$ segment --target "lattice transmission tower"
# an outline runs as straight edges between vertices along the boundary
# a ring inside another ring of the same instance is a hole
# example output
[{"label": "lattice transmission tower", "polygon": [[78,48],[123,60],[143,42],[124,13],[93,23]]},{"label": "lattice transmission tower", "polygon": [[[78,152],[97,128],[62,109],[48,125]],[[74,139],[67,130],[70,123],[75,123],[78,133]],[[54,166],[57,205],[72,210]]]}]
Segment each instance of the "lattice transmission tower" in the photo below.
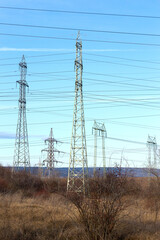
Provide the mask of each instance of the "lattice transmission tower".
[{"label": "lattice transmission tower", "polygon": [[88,168],[87,157],[87,151],[86,140],[85,129],[84,108],[83,102],[82,77],[83,66],[82,59],[82,42],[80,39],[80,32],[78,32],[76,43],[76,54],[75,67],[76,71],[75,92],[75,96],[74,107],[73,118],[72,133],[71,142],[70,155],[68,172],[67,191],[70,192],[86,193],[87,189]]},{"label": "lattice transmission tower", "polygon": [[45,143],[49,144],[48,145],[48,147],[40,151],[42,152],[46,151],[47,153],[47,158],[43,160],[43,165],[47,164],[46,165],[47,167],[46,176],[51,177],[54,175],[55,162],[56,163],[60,162],[56,160],[55,157],[55,152],[61,153],[59,152],[62,152],[58,150],[54,147],[54,143],[58,143],[59,141],[56,140],[53,135],[53,131],[51,127],[49,138],[45,139]]},{"label": "lattice transmission tower", "polygon": [[97,160],[97,139],[98,135],[102,137],[102,150],[103,166],[103,174],[105,177],[106,171],[106,166],[105,149],[105,140],[107,132],[106,131],[105,124],[103,123],[98,123],[95,121],[94,120],[94,124],[92,128],[92,134],[94,131],[94,175],[96,174]]},{"label": "lattice transmission tower", "polygon": [[157,168],[157,155],[158,157],[157,150],[157,145],[156,138],[154,137],[148,136],[147,144],[148,150],[148,162],[149,168]]},{"label": "lattice transmission tower", "polygon": [[26,80],[27,68],[27,66],[24,55],[23,56],[21,62],[19,63],[20,71],[20,80],[16,82],[19,84],[19,107],[18,118],[16,134],[15,145],[14,159],[13,162],[14,170],[15,168],[20,169],[18,168],[23,167],[25,171],[26,167],[30,167],[30,158],[29,149],[28,134],[27,127],[26,108],[26,88],[30,87],[29,86]]}]

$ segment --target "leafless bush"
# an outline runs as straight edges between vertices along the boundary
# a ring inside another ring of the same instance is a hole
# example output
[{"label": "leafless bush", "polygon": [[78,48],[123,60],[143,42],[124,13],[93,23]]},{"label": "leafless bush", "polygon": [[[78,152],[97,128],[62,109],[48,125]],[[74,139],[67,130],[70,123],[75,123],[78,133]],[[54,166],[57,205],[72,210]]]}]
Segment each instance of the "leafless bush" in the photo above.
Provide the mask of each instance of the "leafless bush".
[{"label": "leafless bush", "polygon": [[108,171],[105,176],[94,175],[96,177],[89,179],[88,185],[89,183],[89,188],[90,194],[93,198],[95,194],[96,196],[94,197],[101,197],[104,195],[111,195],[116,192],[116,193],[124,196],[127,195],[134,195],[140,193],[141,189],[141,186],[137,184],[130,173],[123,171],[122,170],[120,167],[115,167],[112,171]]},{"label": "leafless bush", "polygon": [[11,168],[7,167],[0,166],[0,178],[5,180],[5,181],[8,185],[10,181],[11,183],[11,174],[12,176]]},{"label": "leafless bush", "polygon": [[87,234],[89,240],[99,240],[104,239],[102,240],[118,239],[118,233],[117,229],[121,223],[121,220],[125,213],[124,213],[130,203],[126,197],[127,193],[126,192],[128,181],[127,175],[121,173],[120,169],[116,169],[116,171],[106,174],[105,178],[101,178],[99,177],[89,181],[90,191],[89,196],[85,197],[81,194],[75,193],[69,194],[68,197],[76,207],[79,211],[80,221],[83,225]]},{"label": "leafless bush", "polygon": [[12,173],[11,184],[10,182],[11,186],[10,187],[12,192],[15,192],[21,190],[26,197],[30,197],[32,196],[34,192],[39,191],[43,189],[44,189],[44,185],[42,181],[39,177],[34,176],[29,173],[24,171],[19,171],[21,172],[16,172]]},{"label": "leafless bush", "polygon": [[54,177],[49,177],[51,178],[46,178],[43,180],[45,189],[49,192],[51,193],[56,192],[58,192],[58,182],[59,180],[58,179]]}]

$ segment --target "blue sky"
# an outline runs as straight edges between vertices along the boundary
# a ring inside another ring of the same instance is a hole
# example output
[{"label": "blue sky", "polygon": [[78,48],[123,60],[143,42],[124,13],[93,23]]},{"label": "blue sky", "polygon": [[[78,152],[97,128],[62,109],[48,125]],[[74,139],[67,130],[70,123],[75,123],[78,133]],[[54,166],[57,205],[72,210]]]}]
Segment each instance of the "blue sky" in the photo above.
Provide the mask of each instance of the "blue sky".
[{"label": "blue sky", "polygon": [[[12,165],[14,150],[14,140],[18,115],[18,87],[16,83],[20,76],[18,65],[24,53],[28,66],[27,81],[29,85],[29,91],[27,95],[27,112],[28,132],[30,145],[31,165],[37,164],[41,155],[41,149],[45,148],[44,139],[48,137],[51,126],[53,129],[54,137],[62,142],[55,147],[67,153],[61,154],[56,159],[65,162],[58,167],[68,167],[73,113],[75,74],[74,70],[75,50],[75,42],[77,31],[47,29],[4,25],[4,23],[13,24],[33,25],[68,28],[101,30],[107,31],[137,33],[160,34],[159,27],[160,19],[121,17],[90,15],[46,12],[4,9],[0,8],[0,77],[1,95],[0,114],[1,118],[0,129],[0,163],[4,165]],[[94,120],[104,122],[107,130],[108,138],[106,142],[106,158],[107,166],[119,163],[122,155],[124,159],[121,165],[142,167],[147,165],[147,146],[143,145],[111,140],[110,138],[126,139],[146,143],[148,134],[156,137],[158,144],[160,140],[159,134],[160,110],[159,106],[160,100],[160,46],[131,44],[123,44],[118,42],[153,44],[160,44],[160,37],[127,34],[103,33],[80,31],[83,45],[83,62],[84,66],[83,79],[84,103],[89,166],[93,166],[93,143],[92,128]],[[61,0],[53,1],[13,1],[0,1],[0,6],[26,8],[33,8],[72,11],[95,12],[105,13],[159,16],[160,8],[160,1],[117,0],[109,1],[65,1]],[[38,38],[3,35],[8,34],[43,36],[47,36],[59,38],[69,38],[74,40]],[[102,166],[101,139],[98,140],[98,166]],[[109,41],[118,43],[94,42],[89,40]]]}]

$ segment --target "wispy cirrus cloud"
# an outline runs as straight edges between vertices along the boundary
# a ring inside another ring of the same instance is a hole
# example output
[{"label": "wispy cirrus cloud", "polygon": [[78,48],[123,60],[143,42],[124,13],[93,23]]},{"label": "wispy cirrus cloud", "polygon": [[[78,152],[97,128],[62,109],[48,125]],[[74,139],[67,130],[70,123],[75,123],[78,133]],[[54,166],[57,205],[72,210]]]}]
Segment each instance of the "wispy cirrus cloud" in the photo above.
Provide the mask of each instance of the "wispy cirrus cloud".
[{"label": "wispy cirrus cloud", "polygon": [[11,133],[4,132],[0,132],[0,139],[14,139],[15,138],[15,134]]},{"label": "wispy cirrus cloud", "polygon": [[17,109],[17,106],[15,105],[11,106],[0,106],[0,110],[10,110]]},{"label": "wispy cirrus cloud", "polygon": [[[11,52],[61,52],[66,51],[64,52],[69,51],[75,51],[75,49],[67,49],[61,48],[57,49],[51,48],[14,48],[6,47],[2,47],[1,46],[0,51],[4,52],[2,51]],[[83,49],[84,52],[120,52],[135,51],[134,49]]]},{"label": "wispy cirrus cloud", "polygon": [[[16,135],[15,133],[4,132],[0,132],[0,139],[15,139]],[[43,135],[29,135],[30,138],[39,138],[43,141],[45,138],[45,136]]]},{"label": "wispy cirrus cloud", "polygon": [[50,48],[14,48],[6,47],[2,47],[1,46],[0,51],[6,51],[10,52],[8,51],[23,52],[52,52],[63,51],[61,52],[66,51],[73,51],[73,49],[56,49],[52,48],[54,49]]}]

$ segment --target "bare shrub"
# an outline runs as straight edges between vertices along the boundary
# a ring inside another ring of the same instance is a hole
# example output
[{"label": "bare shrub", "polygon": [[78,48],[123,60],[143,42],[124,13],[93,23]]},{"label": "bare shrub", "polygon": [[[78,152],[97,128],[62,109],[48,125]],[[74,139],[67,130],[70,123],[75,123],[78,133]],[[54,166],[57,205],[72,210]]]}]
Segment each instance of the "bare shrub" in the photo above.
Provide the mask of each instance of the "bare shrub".
[{"label": "bare shrub", "polygon": [[58,187],[58,192],[61,194],[65,194],[67,190],[67,179],[65,178],[59,178]]},{"label": "bare shrub", "polygon": [[68,197],[76,207],[78,209],[80,218],[80,222],[84,227],[86,234],[87,232],[88,239],[93,240],[99,240],[104,239],[102,240],[118,239],[119,235],[117,230],[121,223],[122,217],[124,217],[125,211],[130,204],[129,200],[125,198],[127,194],[126,191],[126,187],[128,183],[127,175],[121,173],[120,169],[116,169],[114,172],[110,172],[106,174],[105,178],[99,177],[89,181],[90,191],[89,196],[85,197],[81,194],[76,193],[72,193],[68,194]]},{"label": "bare shrub", "polygon": [[6,179],[6,180],[10,180],[11,178],[11,173],[12,175],[11,170],[11,168],[7,167],[0,166],[0,177]]},{"label": "bare shrub", "polygon": [[66,190],[67,182],[65,178],[61,178],[54,177],[50,178],[47,178],[43,179],[44,186],[45,190],[49,192],[50,193],[58,193],[64,195],[66,194]]},{"label": "bare shrub", "polygon": [[39,191],[43,189],[44,189],[44,185],[42,181],[39,177],[33,176],[31,174],[24,171],[19,171],[21,172],[16,172],[12,174],[11,185],[11,190],[15,192],[16,191],[20,190],[25,194],[23,195],[27,197],[31,197],[32,196],[34,192]]},{"label": "bare shrub", "polygon": [[131,177],[129,172],[124,171],[123,172],[121,167],[117,167],[112,170],[113,171],[108,171],[105,176],[104,176],[95,175],[95,177],[91,179],[90,178],[88,182],[90,193],[91,196],[92,194],[92,197],[100,197],[117,193],[118,194],[125,196],[126,195],[136,195],[141,192],[141,186],[134,180],[132,176]]},{"label": "bare shrub", "polygon": [[56,192],[58,192],[58,179],[54,177],[49,177],[51,178],[46,178],[43,180],[44,184],[44,186],[45,190],[51,193]]}]

